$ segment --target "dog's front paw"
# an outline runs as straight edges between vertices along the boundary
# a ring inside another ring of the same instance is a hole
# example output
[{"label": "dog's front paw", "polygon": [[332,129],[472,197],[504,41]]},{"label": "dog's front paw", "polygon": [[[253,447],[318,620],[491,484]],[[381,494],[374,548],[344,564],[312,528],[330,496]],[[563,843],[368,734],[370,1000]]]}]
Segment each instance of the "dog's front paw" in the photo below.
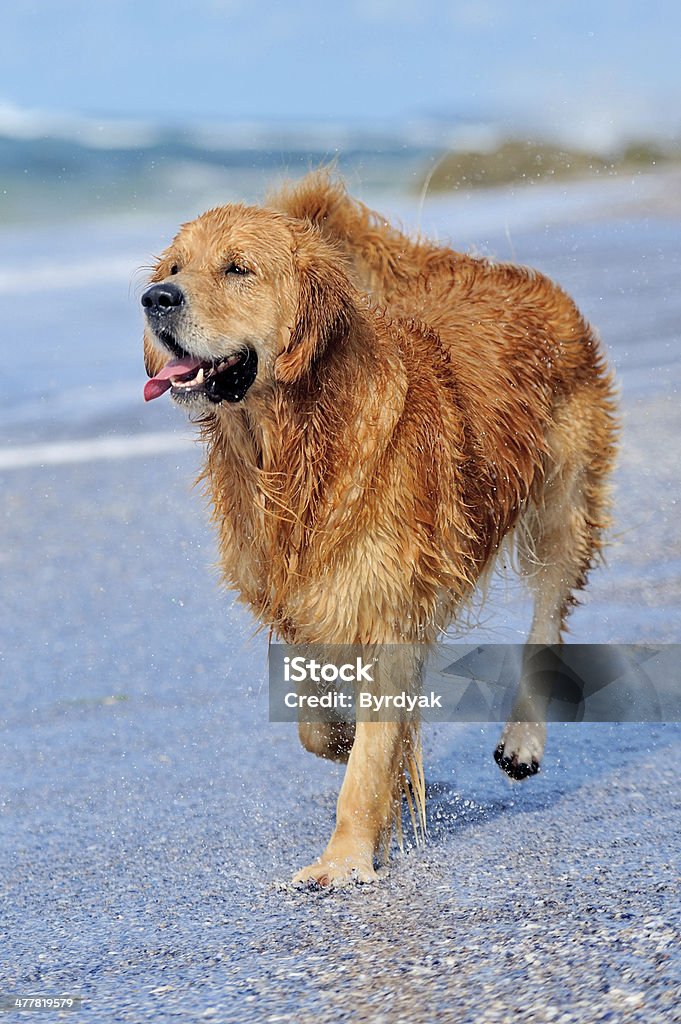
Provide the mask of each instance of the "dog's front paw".
[{"label": "dog's front paw", "polygon": [[512,722],[507,724],[503,732],[500,742],[494,752],[495,761],[504,772],[513,780],[522,780],[539,772],[546,739],[546,727],[543,723],[525,722]]},{"label": "dog's front paw", "polygon": [[372,883],[378,878],[372,863],[365,860],[346,857],[340,860],[332,859],[322,856],[319,860],[297,872],[293,879],[294,884],[314,888],[339,887],[355,883]]}]

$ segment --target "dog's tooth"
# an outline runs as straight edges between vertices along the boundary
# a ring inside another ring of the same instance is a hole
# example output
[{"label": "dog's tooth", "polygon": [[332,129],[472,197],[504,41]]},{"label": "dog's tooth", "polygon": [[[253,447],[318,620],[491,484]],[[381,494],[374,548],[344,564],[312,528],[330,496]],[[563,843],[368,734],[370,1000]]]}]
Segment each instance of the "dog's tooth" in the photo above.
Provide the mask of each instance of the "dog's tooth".
[{"label": "dog's tooth", "polygon": [[204,368],[200,367],[192,383],[202,384],[204,380]]}]

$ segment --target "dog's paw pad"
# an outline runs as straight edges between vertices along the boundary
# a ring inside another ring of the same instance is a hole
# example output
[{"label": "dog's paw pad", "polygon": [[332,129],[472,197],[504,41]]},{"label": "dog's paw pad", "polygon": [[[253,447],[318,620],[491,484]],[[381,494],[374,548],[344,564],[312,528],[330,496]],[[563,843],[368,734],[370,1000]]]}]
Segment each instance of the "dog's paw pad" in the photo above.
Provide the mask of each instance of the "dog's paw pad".
[{"label": "dog's paw pad", "polygon": [[546,725],[540,722],[514,722],[507,723],[494,754],[495,761],[499,766],[511,779],[519,781],[535,775],[540,769],[546,738]]},{"label": "dog's paw pad", "polygon": [[494,759],[501,769],[512,779],[518,781],[522,780],[538,773],[540,769],[540,764],[535,758],[531,759],[529,763],[519,759],[518,755],[514,753],[510,756],[505,753],[505,745],[501,742],[494,751]]}]

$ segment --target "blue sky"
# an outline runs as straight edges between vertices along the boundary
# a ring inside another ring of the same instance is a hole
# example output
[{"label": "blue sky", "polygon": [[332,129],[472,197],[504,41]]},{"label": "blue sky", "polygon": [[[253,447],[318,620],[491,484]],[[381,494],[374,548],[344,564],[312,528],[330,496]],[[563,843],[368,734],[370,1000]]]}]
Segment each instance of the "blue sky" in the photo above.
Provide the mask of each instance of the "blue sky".
[{"label": "blue sky", "polygon": [[23,0],[4,7],[0,43],[0,102],[20,107],[167,120],[278,118],[408,119],[430,114],[503,114],[509,119],[530,117],[549,124],[607,132],[609,125],[660,128],[676,134],[681,128],[681,62],[677,56],[681,31],[681,5],[670,0],[634,3],[624,0],[516,0],[355,0],[280,2],[272,0]]}]

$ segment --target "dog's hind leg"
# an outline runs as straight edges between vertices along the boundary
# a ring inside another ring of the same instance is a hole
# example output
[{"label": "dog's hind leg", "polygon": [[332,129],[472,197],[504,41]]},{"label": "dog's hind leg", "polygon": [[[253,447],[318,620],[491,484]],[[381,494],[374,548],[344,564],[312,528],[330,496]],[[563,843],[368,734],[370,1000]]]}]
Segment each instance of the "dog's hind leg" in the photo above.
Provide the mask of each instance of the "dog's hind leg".
[{"label": "dog's hind leg", "polygon": [[546,738],[546,709],[551,696],[551,680],[537,645],[557,645],[561,643],[567,615],[576,601],[575,595],[585,585],[588,573],[602,546],[602,531],[609,523],[607,477],[614,459],[614,427],[609,403],[599,395],[580,394],[571,399],[556,418],[549,442],[549,457],[542,492],[528,509],[516,532],[520,568],[535,599],[534,615],[524,654],[520,684],[514,705],[494,755],[499,766],[513,779],[523,779],[539,771]]}]

